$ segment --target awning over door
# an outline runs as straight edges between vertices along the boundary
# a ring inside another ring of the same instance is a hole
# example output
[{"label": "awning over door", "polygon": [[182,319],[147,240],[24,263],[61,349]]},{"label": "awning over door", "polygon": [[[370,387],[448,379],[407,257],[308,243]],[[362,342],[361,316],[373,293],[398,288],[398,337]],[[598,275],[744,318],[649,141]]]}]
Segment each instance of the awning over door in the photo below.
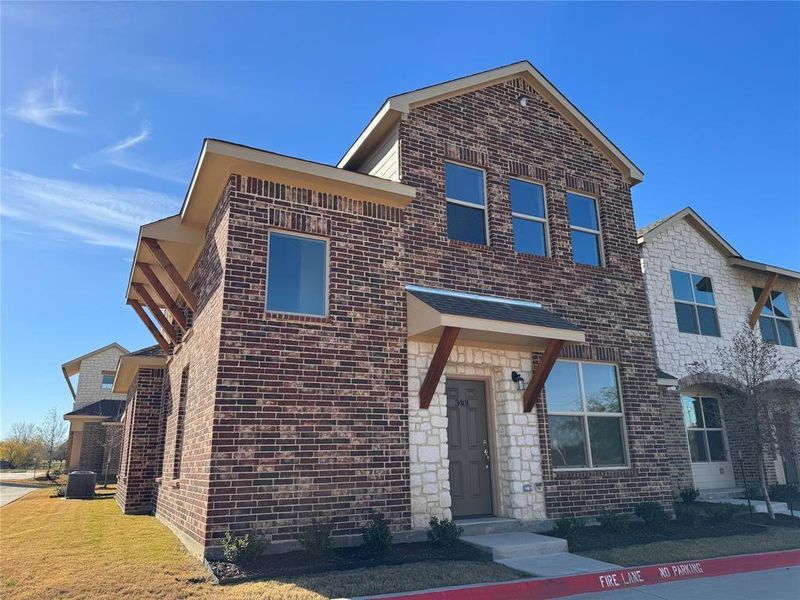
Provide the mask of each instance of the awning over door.
[{"label": "awning over door", "polygon": [[437,348],[420,392],[420,408],[427,408],[440,379],[449,355],[456,340],[466,345],[544,353],[523,396],[525,412],[530,411],[562,347],[568,343],[584,343],[585,335],[578,326],[530,301],[487,296],[411,285],[407,285],[408,334],[411,339],[437,342]]}]

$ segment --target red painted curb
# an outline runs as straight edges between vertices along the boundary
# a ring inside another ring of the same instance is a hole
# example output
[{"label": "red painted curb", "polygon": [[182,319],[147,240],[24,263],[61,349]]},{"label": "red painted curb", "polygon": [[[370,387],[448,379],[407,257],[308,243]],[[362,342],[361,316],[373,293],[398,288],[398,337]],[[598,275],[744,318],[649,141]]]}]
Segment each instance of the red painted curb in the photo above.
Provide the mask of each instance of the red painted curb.
[{"label": "red painted curb", "polygon": [[383,596],[382,600],[545,600],[578,594],[644,586],[674,581],[764,570],[783,567],[800,566],[800,549],[776,552],[746,555],[627,568],[617,570],[563,577],[537,579],[499,584],[492,584],[473,587]]}]

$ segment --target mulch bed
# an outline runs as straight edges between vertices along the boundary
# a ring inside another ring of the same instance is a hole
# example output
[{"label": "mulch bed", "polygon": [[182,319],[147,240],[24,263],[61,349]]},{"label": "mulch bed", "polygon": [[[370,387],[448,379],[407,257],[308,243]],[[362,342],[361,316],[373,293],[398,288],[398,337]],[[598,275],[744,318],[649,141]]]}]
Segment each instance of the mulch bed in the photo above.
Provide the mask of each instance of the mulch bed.
[{"label": "mulch bed", "polygon": [[264,556],[261,560],[247,565],[238,565],[225,561],[207,561],[208,567],[221,584],[236,583],[253,580],[302,575],[331,571],[340,571],[379,566],[395,565],[436,560],[459,561],[457,560],[491,562],[492,558],[490,554],[462,542],[451,548],[443,548],[427,542],[391,544],[383,555],[370,554],[362,547],[339,548],[332,551],[328,556],[320,558],[312,557],[301,551]]}]

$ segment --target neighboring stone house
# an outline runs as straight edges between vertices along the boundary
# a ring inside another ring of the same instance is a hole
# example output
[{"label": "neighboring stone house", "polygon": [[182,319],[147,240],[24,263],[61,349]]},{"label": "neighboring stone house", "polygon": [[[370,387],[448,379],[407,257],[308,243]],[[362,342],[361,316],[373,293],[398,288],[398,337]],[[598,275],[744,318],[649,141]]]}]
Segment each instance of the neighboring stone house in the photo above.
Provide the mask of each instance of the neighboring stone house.
[{"label": "neighboring stone house", "polygon": [[336,167],[215,140],[205,141],[180,214],[141,227],[127,299],[156,339],[165,356],[126,356],[121,360],[114,391],[127,391],[126,440],[117,500],[125,513],[153,511],[196,554],[214,554],[226,532],[262,531],[273,539],[273,550],[287,549],[312,518],[331,519],[339,543],[357,537],[371,510],[384,512],[399,537],[426,528],[429,518],[506,517],[533,526],[547,518],[630,510],[641,501],[671,502],[669,458],[645,288],[631,203],[631,188],[644,177],[637,167],[527,61],[389,98]]},{"label": "neighboring stone house", "polygon": [[[639,241],[653,324],[656,349],[665,394],[673,397],[665,406],[675,487],[693,485],[701,489],[719,489],[739,487],[758,480],[758,461],[749,424],[720,395],[714,379],[715,367],[719,368],[717,350],[730,344],[734,336],[745,326],[756,327],[765,341],[775,343],[785,365],[800,359],[797,342],[800,307],[800,272],[755,262],[744,258],[691,208],[686,208],[639,231]],[[767,460],[767,477],[770,482],[798,481],[798,449],[790,442],[785,444],[777,461]],[[705,361],[711,362],[708,376],[692,373],[692,364]],[[755,307],[763,293],[764,306],[760,313]]]},{"label": "neighboring stone house", "polygon": [[[66,471],[89,470],[104,474],[107,466],[110,475],[115,476],[119,462],[120,418],[124,408],[125,394],[117,394],[112,391],[119,357],[127,353],[127,349],[116,343],[112,343],[62,364],[62,371],[74,401],[73,410],[63,416],[70,424],[66,456]],[[106,462],[107,452],[112,452],[111,460]],[[77,386],[72,382],[77,377]]]}]

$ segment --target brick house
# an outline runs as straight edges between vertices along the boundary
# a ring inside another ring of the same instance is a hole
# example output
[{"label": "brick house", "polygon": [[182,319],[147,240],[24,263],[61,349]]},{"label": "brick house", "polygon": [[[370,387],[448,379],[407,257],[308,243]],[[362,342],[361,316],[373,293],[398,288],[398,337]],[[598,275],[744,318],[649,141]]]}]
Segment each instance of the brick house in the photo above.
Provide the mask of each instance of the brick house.
[{"label": "brick house", "polygon": [[[676,390],[667,392],[673,399],[664,406],[675,486],[693,485],[702,490],[737,488],[758,480],[758,463],[749,424],[715,389],[714,378],[718,364],[717,349],[728,345],[745,324],[758,329],[763,339],[776,344],[782,359],[787,363],[800,359],[797,346],[798,316],[800,312],[800,272],[747,260],[691,208],[686,208],[639,230],[638,236],[653,325],[655,345],[663,384]],[[800,447],[797,440],[786,439],[776,460],[766,457],[767,479],[771,482],[798,482]],[[703,376],[691,373],[691,364],[711,360],[711,371]],[[800,412],[789,418],[800,418]],[[786,393],[782,390],[769,393]]]},{"label": "brick house", "polygon": [[114,387],[129,397],[118,501],[124,513],[153,512],[197,555],[213,554],[227,531],[261,530],[273,538],[273,549],[291,548],[295,535],[314,517],[332,520],[342,544],[357,535],[371,509],[384,513],[400,534],[424,530],[430,517],[505,517],[533,526],[547,518],[630,510],[641,500],[671,501],[670,473],[650,321],[632,210],[631,189],[644,175],[579,111],[527,61],[389,98],[335,167],[216,140],[205,141],[180,214],[141,227],[127,299],[156,339],[164,356],[123,356]]},{"label": "brick house", "polygon": [[[114,393],[112,389],[119,357],[128,351],[118,343],[112,343],[64,363],[61,368],[73,399],[73,410],[63,416],[70,423],[66,455],[66,471],[89,470],[101,474],[108,462],[110,475],[116,475],[119,458],[119,434],[120,420],[126,399],[125,394]],[[112,454],[110,462],[106,461],[108,451]],[[72,382],[77,377],[77,384]]]}]

